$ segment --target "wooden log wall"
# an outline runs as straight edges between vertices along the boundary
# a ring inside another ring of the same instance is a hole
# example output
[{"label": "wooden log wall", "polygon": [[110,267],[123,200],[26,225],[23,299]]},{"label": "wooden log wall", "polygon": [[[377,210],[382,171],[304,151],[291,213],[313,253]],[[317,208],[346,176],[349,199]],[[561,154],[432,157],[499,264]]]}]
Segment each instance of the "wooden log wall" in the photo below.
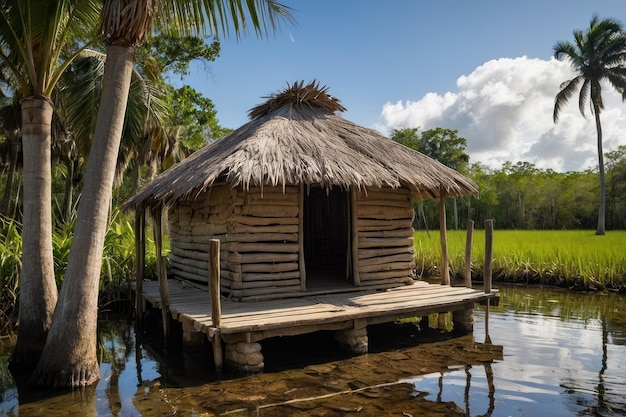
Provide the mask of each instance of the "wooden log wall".
[{"label": "wooden log wall", "polygon": [[395,286],[412,283],[411,274],[415,266],[415,255],[413,229],[412,227],[414,212],[412,208],[410,192],[406,189],[375,188],[356,192],[356,218],[353,226],[358,230],[352,232],[358,237],[357,247],[354,252],[358,257],[358,275],[361,286]]},{"label": "wooden log wall", "polygon": [[221,293],[234,299],[249,298],[271,294],[294,293],[302,291],[300,268],[300,247],[298,238],[299,218],[299,187],[272,188],[252,188],[248,191],[232,189],[225,185],[217,185],[205,194],[192,201],[180,203],[170,210],[170,262],[172,275],[206,285],[208,274],[208,255],[209,239],[216,238],[221,240]]}]

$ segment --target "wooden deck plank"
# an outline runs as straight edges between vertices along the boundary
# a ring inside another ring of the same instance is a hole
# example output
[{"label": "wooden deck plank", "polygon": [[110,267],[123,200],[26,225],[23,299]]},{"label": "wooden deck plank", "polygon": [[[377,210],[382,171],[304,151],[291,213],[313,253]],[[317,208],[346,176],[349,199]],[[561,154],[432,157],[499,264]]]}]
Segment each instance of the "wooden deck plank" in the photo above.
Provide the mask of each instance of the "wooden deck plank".
[{"label": "wooden deck plank", "polygon": [[[454,287],[430,284],[417,280],[413,285],[384,290],[368,290],[348,293],[320,294],[295,298],[253,302],[234,302],[226,299],[222,300],[222,321],[219,332],[223,334],[232,334],[250,332],[275,331],[279,329],[293,329],[299,326],[311,326],[345,322],[350,320],[365,319],[388,319],[393,320],[393,316],[404,317],[413,313],[424,313],[446,311],[496,297],[498,293],[486,294],[481,291],[463,287]],[[170,308],[173,317],[179,320],[191,320],[194,324],[194,328],[207,333],[213,327],[210,300],[207,291],[183,285],[180,281],[170,280]],[[161,307],[157,282],[144,282],[142,293],[145,299],[156,307]]]}]

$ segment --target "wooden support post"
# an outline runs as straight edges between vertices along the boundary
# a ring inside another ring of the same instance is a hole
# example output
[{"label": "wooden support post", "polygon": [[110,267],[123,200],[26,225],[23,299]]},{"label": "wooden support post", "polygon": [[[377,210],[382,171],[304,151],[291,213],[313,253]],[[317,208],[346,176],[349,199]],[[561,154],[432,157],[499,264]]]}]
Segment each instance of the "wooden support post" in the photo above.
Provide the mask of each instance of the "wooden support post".
[{"label": "wooden support post", "polygon": [[303,182],[300,186],[298,203],[299,207],[298,214],[299,217],[298,222],[298,252],[299,250],[298,258],[300,275],[301,287],[302,291],[306,291],[306,270],[304,248],[304,202],[305,192],[304,185]]},{"label": "wooden support post", "polygon": [[467,225],[466,244],[464,269],[465,285],[468,289],[472,287],[471,273],[472,253],[473,236],[474,226],[474,220],[468,220]]},{"label": "wooden support post", "polygon": [[351,186],[350,193],[350,207],[351,229],[351,238],[350,238],[352,250],[351,259],[352,257],[352,264],[353,282],[354,286],[360,286],[359,261],[358,250],[359,252],[358,238],[359,234],[356,195],[356,189]]},{"label": "wooden support post", "polygon": [[145,268],[145,211],[142,205],[136,208],[135,215],[134,233],[135,237],[135,303],[136,325],[136,333],[141,335],[144,310],[144,303],[142,290]]},{"label": "wooden support post", "polygon": [[[493,219],[485,220],[485,262],[483,276],[484,289],[485,293],[491,293],[492,285],[492,270],[493,248]],[[489,324],[490,304],[490,300],[487,300],[485,311],[485,343],[492,343],[489,334]]]},{"label": "wooden support post", "polygon": [[485,262],[483,274],[483,281],[485,293],[490,293],[492,288],[492,270],[493,248],[493,219],[485,220]]},{"label": "wooden support post", "polygon": [[163,324],[164,340],[164,346],[167,347],[170,331],[169,296],[169,292],[166,267],[162,252],[162,207],[152,209],[154,235],[158,281],[159,285],[159,291],[161,302],[161,308]]},{"label": "wooden support post", "polygon": [[216,373],[221,373],[223,361],[223,355],[220,335],[219,334],[219,328],[221,324],[221,305],[220,272],[220,239],[210,239],[209,244],[209,266],[208,264],[209,278],[208,276],[212,321],[213,325],[217,330],[211,341],[213,349],[214,363]]},{"label": "wooden support post", "polygon": [[440,239],[442,252],[441,275],[441,285],[450,285],[449,264],[448,252],[447,245],[447,230],[446,221],[445,198],[445,194],[442,188],[440,191],[439,207],[440,215]]},{"label": "wooden support post", "polygon": [[209,263],[208,267],[209,273],[209,286],[211,310],[213,326],[217,328],[221,325],[220,275],[220,239],[210,239],[209,244]]},{"label": "wooden support post", "polygon": [[216,333],[211,341],[212,346],[213,350],[214,364],[215,370],[217,374],[221,374],[223,366],[223,353],[220,334]]}]

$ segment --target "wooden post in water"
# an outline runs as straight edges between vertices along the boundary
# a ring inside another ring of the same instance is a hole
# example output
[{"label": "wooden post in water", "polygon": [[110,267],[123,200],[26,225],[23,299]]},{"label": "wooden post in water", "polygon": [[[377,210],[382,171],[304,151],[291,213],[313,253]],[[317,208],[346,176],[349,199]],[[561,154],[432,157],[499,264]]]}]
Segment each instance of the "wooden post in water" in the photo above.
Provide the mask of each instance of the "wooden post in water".
[{"label": "wooden post in water", "polygon": [[[484,293],[491,293],[492,285],[492,270],[493,248],[493,219],[489,219],[485,221],[485,262],[483,274]],[[491,343],[489,332],[489,324],[490,300],[487,300],[485,312],[485,343]]]},{"label": "wooden post in water", "polygon": [[441,285],[450,285],[449,264],[447,241],[446,209],[445,208],[445,194],[443,189],[440,189],[439,209],[440,213],[440,240],[442,252],[441,275]]},{"label": "wooden post in water", "polygon": [[209,244],[209,263],[208,267],[209,275],[209,290],[213,328],[218,329],[215,333],[212,341],[215,369],[217,373],[221,372],[223,362],[223,358],[221,342],[221,337],[218,330],[221,324],[221,315],[220,264],[220,239],[210,239]]},{"label": "wooden post in water", "polygon": [[467,225],[466,243],[465,256],[464,271],[465,285],[468,289],[472,287],[471,273],[472,253],[473,236],[474,226],[474,220],[468,220]]},{"label": "wooden post in water", "polygon": [[170,323],[169,306],[170,302],[169,297],[169,292],[166,267],[162,252],[162,207],[152,209],[154,235],[156,258],[156,265],[159,287],[159,291],[161,302],[161,308],[163,325],[164,339],[164,346],[167,348],[170,331]]},{"label": "wooden post in water", "polygon": [[145,269],[145,211],[143,206],[136,207],[135,216],[134,232],[135,238],[135,299],[136,329],[137,334],[142,334],[142,327],[144,302],[142,292],[142,287]]}]

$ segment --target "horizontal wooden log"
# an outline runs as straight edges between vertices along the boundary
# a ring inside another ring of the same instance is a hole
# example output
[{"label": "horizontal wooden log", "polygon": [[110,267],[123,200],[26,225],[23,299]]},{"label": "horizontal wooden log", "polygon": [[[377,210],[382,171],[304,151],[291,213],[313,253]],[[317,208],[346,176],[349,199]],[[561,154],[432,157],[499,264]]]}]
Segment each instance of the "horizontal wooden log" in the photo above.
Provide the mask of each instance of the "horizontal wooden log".
[{"label": "horizontal wooden log", "polygon": [[372,231],[359,231],[359,237],[372,238],[382,238],[405,237],[411,237],[415,234],[413,228],[404,228],[402,229],[390,230],[386,231],[382,230]]},{"label": "horizontal wooden log", "polygon": [[391,230],[403,229],[404,228],[411,227],[412,223],[412,218],[408,218],[395,220],[367,219],[361,219],[357,219],[357,224],[359,232],[364,231]]},{"label": "horizontal wooden log", "polygon": [[242,273],[242,280],[245,288],[247,282],[258,281],[262,281],[269,285],[273,282],[295,279],[299,279],[301,275],[299,270],[287,272],[269,273]]},{"label": "horizontal wooden log", "polygon": [[360,268],[372,265],[378,265],[399,262],[414,262],[414,255],[408,251],[403,253],[386,256],[375,257],[359,260],[359,266]]},{"label": "horizontal wooden log", "polygon": [[252,281],[248,280],[244,280],[242,284],[243,290],[255,288],[269,288],[289,286],[296,286],[300,285],[300,278],[291,278],[293,279],[275,280],[268,281],[262,280],[254,280]]},{"label": "horizontal wooden log", "polygon": [[228,262],[223,260],[221,257],[222,252],[220,252],[220,268],[224,270],[229,270],[235,272],[241,272],[241,265],[237,263]]},{"label": "horizontal wooden log", "polygon": [[242,254],[230,252],[225,252],[221,257],[226,261],[244,264],[253,263],[251,264],[268,263],[297,262],[298,258],[298,254],[284,253],[286,254],[270,253],[248,253]]},{"label": "horizontal wooden log", "polygon": [[[260,217],[250,216],[234,215],[229,218],[229,222],[243,224],[241,225],[256,226],[281,225],[298,225],[298,221],[299,221],[297,217]],[[233,227],[237,227],[234,224]]]},{"label": "horizontal wooden log", "polygon": [[175,264],[175,263],[187,265],[191,265],[197,268],[206,268],[208,272],[208,260],[203,260],[181,256],[174,253],[170,253],[168,257],[171,264]]},{"label": "horizontal wooden log", "polygon": [[268,218],[298,217],[299,209],[297,205],[266,205],[256,204],[254,205],[247,205],[235,208],[233,213],[245,216],[252,216],[265,218],[270,217]]},{"label": "horizontal wooden log", "polygon": [[228,233],[221,237],[222,243],[235,242],[298,242],[298,233]]},{"label": "horizontal wooden log", "polygon": [[399,282],[409,278],[409,271],[404,272],[400,270],[391,270],[393,271],[373,272],[364,272],[360,274],[362,284],[366,281],[386,279],[397,279]]},{"label": "horizontal wooden log", "polygon": [[357,192],[357,200],[369,199],[390,200],[409,200],[411,197],[409,190],[405,189],[379,188],[368,188],[368,189]]},{"label": "horizontal wooden log", "polygon": [[289,206],[298,204],[298,194],[285,194],[269,193],[262,196],[258,194],[253,194],[247,193],[245,199],[245,205],[263,204],[266,205],[287,205]]},{"label": "horizontal wooden log", "polygon": [[393,247],[391,248],[387,248],[381,249],[377,248],[373,249],[359,249],[358,254],[359,260],[363,260],[376,257],[382,257],[390,255],[407,254],[411,254],[413,257],[415,252],[413,247]]},{"label": "horizontal wooden log", "polygon": [[262,225],[253,226],[249,225],[245,225],[238,223],[229,223],[229,229],[230,233],[243,234],[249,234],[272,233],[285,233],[289,234],[294,233],[298,233],[298,224],[288,225],[281,225],[281,224],[261,226]]},{"label": "horizontal wooden log", "polygon": [[227,279],[231,281],[232,282],[231,287],[232,288],[238,288],[236,289],[242,288],[242,274],[238,272],[234,272],[229,270],[220,270],[220,278]]},{"label": "horizontal wooden log", "polygon": [[415,261],[404,261],[400,262],[390,262],[381,264],[363,265],[359,265],[359,274],[363,273],[372,272],[380,272],[398,270],[402,270],[407,271],[407,273],[413,269],[415,265]]},{"label": "horizontal wooden log", "polygon": [[370,238],[359,238],[358,243],[358,248],[371,248],[378,247],[382,248],[389,247],[413,247],[413,237],[408,238],[390,238],[386,239]]},{"label": "horizontal wooden log", "polygon": [[[208,283],[208,277],[185,271],[179,269],[174,267],[173,266],[170,270],[173,276],[184,280],[188,280],[199,283],[206,284]],[[222,291],[229,290],[231,285],[231,280],[224,278],[220,280],[221,286]]]},{"label": "horizontal wooden log", "polygon": [[408,218],[412,218],[414,212],[412,207],[399,208],[393,207],[369,206],[365,206],[357,204],[357,215],[359,219],[365,218],[391,220],[396,220]]},{"label": "horizontal wooden log", "polygon": [[195,274],[199,276],[208,276],[208,262],[206,267],[200,267],[193,265],[189,263],[171,262],[170,265],[171,268],[176,270],[183,271]]},{"label": "horizontal wooden log", "polygon": [[231,242],[223,244],[224,249],[233,252],[247,253],[252,252],[275,253],[298,253],[299,247],[298,243],[252,243]]},{"label": "horizontal wooden log", "polygon": [[296,262],[282,263],[252,263],[240,265],[238,264],[242,272],[247,273],[277,273],[282,272],[297,271],[300,265]]},{"label": "horizontal wooden log", "polygon": [[184,259],[192,259],[200,261],[208,262],[208,252],[205,252],[206,246],[202,246],[201,250],[187,249],[178,244],[174,245],[170,241],[170,252],[174,255]]}]

